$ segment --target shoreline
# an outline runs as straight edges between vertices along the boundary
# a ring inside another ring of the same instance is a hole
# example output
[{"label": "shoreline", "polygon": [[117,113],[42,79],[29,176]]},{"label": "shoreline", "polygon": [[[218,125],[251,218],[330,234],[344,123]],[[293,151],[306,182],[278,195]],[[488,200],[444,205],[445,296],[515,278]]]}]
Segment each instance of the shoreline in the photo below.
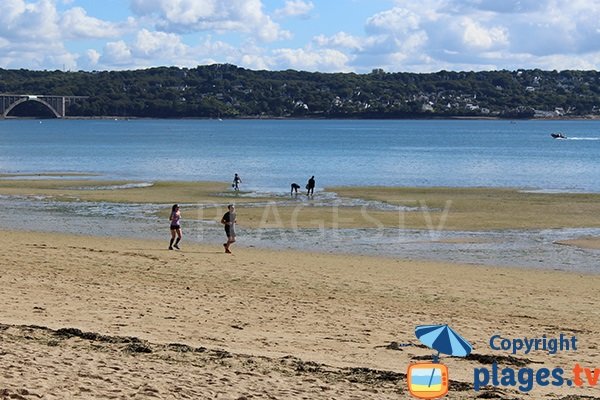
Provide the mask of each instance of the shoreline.
[{"label": "shoreline", "polygon": [[5,120],[101,120],[200,120],[212,120],[216,121],[235,120],[241,121],[246,120],[275,120],[279,121],[288,120],[301,120],[305,121],[316,120],[382,120],[380,121],[390,120],[396,121],[409,120],[491,120],[517,122],[520,121],[568,121],[591,120],[600,120],[600,115],[588,115],[545,117],[511,117],[487,116],[483,115],[479,116],[429,116],[425,115],[421,116],[393,117],[389,116],[369,117],[362,117],[358,116],[342,118],[343,117],[297,116],[282,117],[272,116],[256,116],[220,117],[174,117],[168,118],[125,116],[68,116],[68,115],[60,118],[52,117],[20,117],[10,116],[0,117],[0,121]]},{"label": "shoreline", "polygon": [[[318,212],[306,216],[306,220],[319,219],[328,223],[322,212],[331,207],[348,212],[353,221],[350,227],[361,228],[388,226],[384,219],[400,212],[404,213],[403,226],[410,229],[425,229],[438,222],[442,224],[441,229],[456,230],[547,229],[562,228],[600,228],[600,193],[566,192],[554,192],[505,187],[449,187],[355,186],[326,187],[309,197],[301,193],[294,195],[284,191],[272,192],[232,191],[228,183],[222,182],[100,179],[97,175],[76,172],[62,173],[38,173],[0,174],[0,195],[8,197],[36,198],[67,202],[99,202],[129,204],[146,204],[163,205],[177,203],[192,205],[202,208],[226,205],[232,203],[248,205],[250,211],[260,208],[275,206],[289,213],[301,205],[306,213],[314,209]],[[353,209],[382,212],[382,216],[358,218],[357,213],[350,213]],[[248,227],[265,227],[265,213],[260,210],[251,217],[259,224]]]},{"label": "shoreline", "polygon": [[[441,357],[453,375],[449,399],[474,398],[473,368],[489,367],[485,358],[495,357],[503,367],[515,368],[513,361],[535,369],[560,366],[568,369],[577,361],[588,367],[600,364],[598,314],[594,299],[600,284],[600,276],[554,271],[541,271],[436,262],[235,247],[231,256],[214,247],[184,242],[180,252],[165,250],[163,241],[106,238],[49,233],[14,234],[4,231],[0,238],[0,264],[5,266],[0,277],[0,294],[6,301],[0,313],[0,337],[3,341],[5,374],[2,389],[14,394],[26,388],[31,397],[58,398],[62,395],[103,397],[112,389],[131,395],[143,382],[135,370],[158,377],[150,384],[157,395],[168,395],[179,385],[181,393],[197,398],[205,393],[226,395],[232,393],[298,398],[308,395],[312,398],[395,398],[406,394],[405,368],[412,362],[431,359],[432,351],[420,345],[413,332],[416,325],[447,322],[475,347],[472,359]],[[509,352],[493,351],[488,344],[490,337],[499,333],[505,337],[577,335],[577,352],[517,354],[511,362]],[[529,395],[537,399],[555,399],[573,395],[594,395],[594,388],[537,387]],[[510,399],[520,395],[515,388],[484,389]],[[174,373],[196,383],[192,385],[172,381]],[[69,328],[67,337],[57,335],[61,328]],[[342,379],[333,379],[326,371],[341,375]]]},{"label": "shoreline", "polygon": [[600,245],[600,194],[528,193],[512,189],[458,188],[340,187],[317,193],[314,197],[232,192],[224,182],[156,182],[104,181],[96,178],[81,180],[77,175],[72,179],[14,180],[0,178],[0,227],[22,226],[33,231],[80,233],[102,236],[158,239],[168,236],[166,223],[173,198],[182,206],[184,234],[192,242],[218,244],[223,235],[220,219],[229,203],[237,204],[239,239],[243,245],[251,247],[326,253],[379,255],[395,259],[407,258],[500,266],[518,266],[522,268],[553,269],[594,274],[600,272],[595,266]]}]

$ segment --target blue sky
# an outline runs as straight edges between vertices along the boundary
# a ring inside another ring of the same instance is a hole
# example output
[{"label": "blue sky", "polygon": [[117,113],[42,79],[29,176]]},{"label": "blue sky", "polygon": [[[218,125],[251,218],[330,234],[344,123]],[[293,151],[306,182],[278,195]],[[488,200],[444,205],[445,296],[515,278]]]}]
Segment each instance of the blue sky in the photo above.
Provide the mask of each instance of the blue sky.
[{"label": "blue sky", "polygon": [[369,72],[376,67],[391,72],[433,72],[441,70],[468,71],[532,68],[549,70],[580,69],[598,69],[600,65],[600,1],[594,0],[0,0],[0,68],[44,70],[117,70],[167,66],[191,67],[215,63],[229,63],[252,69],[284,70],[289,69],[326,72]]}]

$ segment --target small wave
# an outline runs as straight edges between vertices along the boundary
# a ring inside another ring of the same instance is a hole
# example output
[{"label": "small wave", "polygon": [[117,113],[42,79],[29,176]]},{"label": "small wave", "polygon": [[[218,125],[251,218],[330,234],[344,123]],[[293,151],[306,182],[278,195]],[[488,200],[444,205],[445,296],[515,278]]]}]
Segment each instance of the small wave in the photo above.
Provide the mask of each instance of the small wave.
[{"label": "small wave", "polygon": [[[240,193],[234,192],[221,193],[220,196],[224,197],[228,197],[252,199],[266,199],[266,201],[258,201],[250,203],[244,203],[243,207],[263,207],[271,205],[275,202],[281,206],[301,206],[324,207],[349,207],[364,208],[385,211],[420,211],[428,208],[421,206],[410,206],[396,205],[374,200],[366,200],[358,198],[353,198],[339,197],[337,193],[317,190],[314,196],[307,196],[303,193],[294,194],[262,190]],[[211,207],[215,205],[206,205],[206,207]]]},{"label": "small wave", "polygon": [[544,188],[540,189],[528,189],[518,191],[521,193],[544,194],[580,194],[593,193],[595,192],[578,189],[567,189],[569,188],[563,189]]},{"label": "small wave", "polygon": [[24,195],[16,194],[18,195],[9,194],[7,195],[3,194],[1,195],[0,196],[0,200],[15,201],[42,201],[54,198],[54,196],[46,195],[30,195],[22,194]]},{"label": "small wave", "polygon": [[93,186],[73,187],[67,189],[76,190],[111,190],[128,189],[141,188],[150,187],[154,185],[154,183],[148,182],[142,182],[140,183],[131,183],[116,185],[97,186]]}]

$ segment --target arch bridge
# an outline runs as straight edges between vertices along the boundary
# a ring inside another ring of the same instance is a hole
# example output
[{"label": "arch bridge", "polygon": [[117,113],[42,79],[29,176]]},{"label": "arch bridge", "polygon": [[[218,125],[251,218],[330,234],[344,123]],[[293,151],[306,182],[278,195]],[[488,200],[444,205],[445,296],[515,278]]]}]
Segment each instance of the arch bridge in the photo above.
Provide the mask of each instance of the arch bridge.
[{"label": "arch bridge", "polygon": [[9,94],[0,94],[0,118],[6,118],[10,112],[17,106],[28,101],[35,101],[40,103],[49,108],[56,117],[57,118],[64,118],[66,115],[66,107],[70,104],[79,100],[88,98],[88,96],[68,96],[46,95],[31,95]]}]

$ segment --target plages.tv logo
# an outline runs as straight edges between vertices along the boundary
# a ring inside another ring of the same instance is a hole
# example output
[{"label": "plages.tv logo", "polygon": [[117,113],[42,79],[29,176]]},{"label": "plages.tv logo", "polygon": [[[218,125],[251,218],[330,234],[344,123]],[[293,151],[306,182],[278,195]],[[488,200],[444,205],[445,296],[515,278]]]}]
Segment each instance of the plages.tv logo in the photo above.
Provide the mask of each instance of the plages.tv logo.
[{"label": "plages.tv logo", "polygon": [[430,348],[437,351],[433,356],[433,362],[415,363],[409,365],[407,373],[407,380],[409,392],[413,397],[421,399],[430,399],[443,397],[447,394],[449,387],[448,369],[446,365],[439,363],[439,357],[440,353],[457,357],[466,357],[472,350],[472,346],[454,330],[447,325],[422,325],[416,327],[415,332],[418,339],[424,344]]},{"label": "plages.tv logo", "polygon": [[[530,392],[537,387],[560,387],[565,386],[579,388],[586,386],[593,388],[597,387],[600,379],[600,368],[584,365],[578,363],[565,367],[543,367],[536,369],[527,367],[515,368],[507,366],[503,367],[494,362],[490,368],[482,366],[474,369],[474,390],[478,391],[483,387],[490,385],[496,387],[512,387],[524,393]],[[489,343],[490,348],[495,351],[509,351],[514,355],[520,353],[527,355],[537,351],[553,355],[559,352],[575,352],[579,349],[577,337],[561,333],[556,337],[549,337],[544,334],[540,337],[526,337],[508,338],[496,333],[491,337]]]}]

